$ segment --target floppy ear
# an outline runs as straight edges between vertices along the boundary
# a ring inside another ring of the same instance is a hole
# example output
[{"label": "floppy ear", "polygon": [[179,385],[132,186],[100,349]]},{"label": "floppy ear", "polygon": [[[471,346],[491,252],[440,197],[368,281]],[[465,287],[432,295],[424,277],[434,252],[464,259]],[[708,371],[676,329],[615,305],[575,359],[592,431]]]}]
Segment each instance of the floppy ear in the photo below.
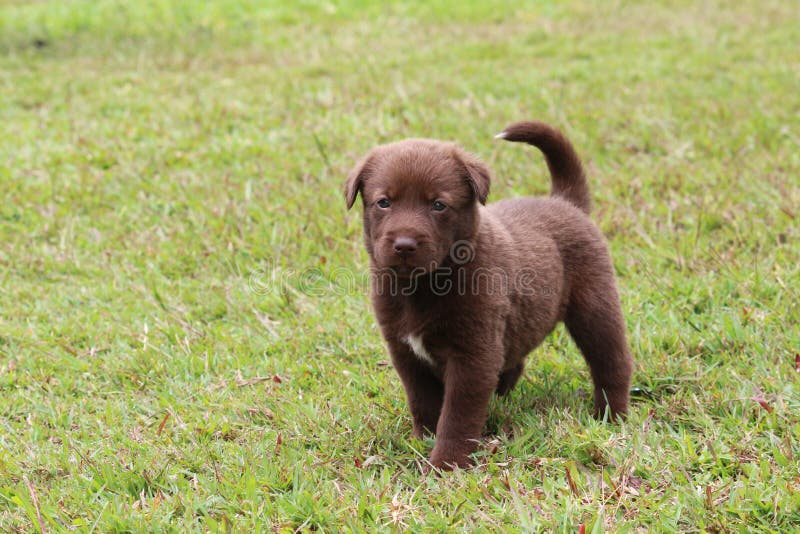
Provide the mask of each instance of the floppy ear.
[{"label": "floppy ear", "polygon": [[491,175],[487,166],[476,157],[456,147],[454,154],[456,158],[465,168],[467,181],[471,187],[477,199],[481,204],[485,204],[489,194]]},{"label": "floppy ear", "polygon": [[359,161],[356,165],[348,174],[345,189],[345,198],[348,211],[353,205],[359,192],[362,188],[364,182],[371,170],[371,161],[373,152],[371,152]]}]

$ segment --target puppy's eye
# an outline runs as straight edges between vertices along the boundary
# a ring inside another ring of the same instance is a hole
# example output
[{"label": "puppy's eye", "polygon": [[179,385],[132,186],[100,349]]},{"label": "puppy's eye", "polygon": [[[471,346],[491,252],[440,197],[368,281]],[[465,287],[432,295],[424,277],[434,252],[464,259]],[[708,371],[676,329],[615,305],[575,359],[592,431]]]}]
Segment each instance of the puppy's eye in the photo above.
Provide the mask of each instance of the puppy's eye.
[{"label": "puppy's eye", "polygon": [[383,209],[390,207],[391,203],[389,199],[387,198],[382,198],[377,201],[377,206]]},{"label": "puppy's eye", "polygon": [[442,202],[437,200],[433,202],[432,209],[435,211],[441,211],[445,210],[447,206]]}]

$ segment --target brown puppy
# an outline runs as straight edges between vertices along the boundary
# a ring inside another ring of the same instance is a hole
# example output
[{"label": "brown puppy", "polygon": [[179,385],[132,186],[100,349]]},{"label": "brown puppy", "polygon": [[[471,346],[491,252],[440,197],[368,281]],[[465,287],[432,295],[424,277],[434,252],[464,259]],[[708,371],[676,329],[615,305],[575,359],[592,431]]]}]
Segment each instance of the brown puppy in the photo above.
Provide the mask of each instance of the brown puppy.
[{"label": "brown puppy", "polygon": [[523,122],[510,125],[497,138],[536,145],[545,155],[552,177],[552,197],[508,199],[485,207],[491,176],[485,165],[453,144],[430,140],[407,140],[374,148],[349,174],[344,195],[349,209],[361,191],[365,241],[372,268],[372,302],[395,367],[403,383],[413,419],[413,434],[420,437],[427,430],[438,435],[429,462],[436,467],[468,466],[485,422],[491,393],[506,394],[522,374],[525,356],[551,332],[559,321],[563,321],[589,364],[594,384],[594,409],[596,416],[626,414],[633,361],[628,348],[612,264],[601,233],[589,218],[590,198],[581,163],[569,141],[555,129],[543,123]]}]

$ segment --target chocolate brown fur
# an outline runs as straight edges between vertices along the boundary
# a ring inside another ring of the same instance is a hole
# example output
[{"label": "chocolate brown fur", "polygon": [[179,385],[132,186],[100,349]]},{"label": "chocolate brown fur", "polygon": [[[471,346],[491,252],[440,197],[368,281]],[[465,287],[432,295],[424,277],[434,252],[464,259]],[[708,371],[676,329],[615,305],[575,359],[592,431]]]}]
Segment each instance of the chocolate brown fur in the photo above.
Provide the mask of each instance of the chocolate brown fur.
[{"label": "chocolate brown fur", "polygon": [[490,173],[482,163],[453,144],[430,140],[408,140],[377,147],[355,167],[348,177],[345,193],[348,209],[362,193],[365,242],[373,272],[372,302],[395,367],[403,383],[413,419],[413,435],[435,432],[437,439],[429,461],[435,467],[468,466],[486,420],[489,400],[493,392],[503,395],[513,388],[523,371],[525,357],[563,320],[589,365],[595,387],[594,415],[621,415],[627,413],[632,360],[625,337],[625,330],[611,261],[601,233],[589,218],[590,198],[581,163],[567,138],[544,123],[524,122],[511,125],[497,137],[538,146],[545,155],[552,178],[552,197],[509,199],[484,207],[489,191]]}]

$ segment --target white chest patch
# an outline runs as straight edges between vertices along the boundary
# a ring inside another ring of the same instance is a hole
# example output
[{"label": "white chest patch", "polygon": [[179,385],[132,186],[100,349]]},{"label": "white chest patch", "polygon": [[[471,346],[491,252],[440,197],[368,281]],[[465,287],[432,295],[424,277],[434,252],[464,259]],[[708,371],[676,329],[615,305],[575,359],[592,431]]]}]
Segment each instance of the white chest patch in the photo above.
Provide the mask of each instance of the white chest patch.
[{"label": "white chest patch", "polygon": [[417,357],[429,364],[434,367],[435,363],[423,344],[421,336],[417,335],[407,335],[405,340]]}]

